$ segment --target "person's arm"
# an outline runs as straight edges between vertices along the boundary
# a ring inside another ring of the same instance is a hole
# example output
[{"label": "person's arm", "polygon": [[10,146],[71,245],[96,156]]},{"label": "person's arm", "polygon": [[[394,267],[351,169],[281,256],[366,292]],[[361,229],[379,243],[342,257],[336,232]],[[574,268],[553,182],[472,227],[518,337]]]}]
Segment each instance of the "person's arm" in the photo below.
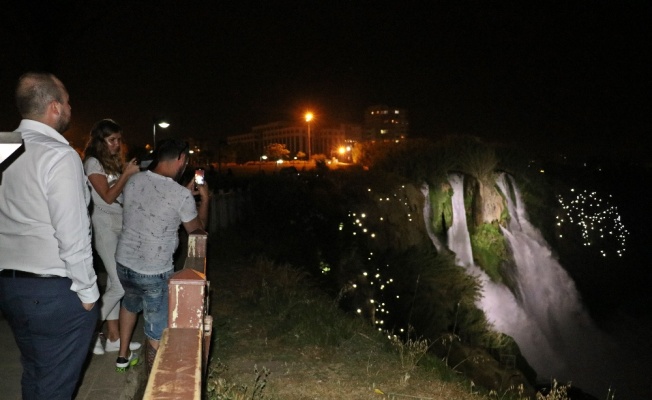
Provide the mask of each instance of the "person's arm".
[{"label": "person's arm", "polygon": [[114,203],[120,194],[121,194],[125,184],[131,176],[139,171],[139,167],[136,163],[136,159],[132,159],[129,163],[126,164],[121,175],[115,183],[111,186],[109,186],[107,176],[99,173],[93,173],[88,175],[88,179],[94,189],[103,200],[108,204]]},{"label": "person's arm", "polygon": [[54,235],[58,242],[60,260],[64,261],[67,277],[72,280],[71,290],[77,294],[88,311],[99,298],[99,290],[97,284],[97,279],[93,266],[91,243],[91,226],[87,208],[88,190],[80,160],[75,151],[71,149],[65,152],[51,164],[49,175],[50,179],[47,183],[48,208],[54,231]]}]

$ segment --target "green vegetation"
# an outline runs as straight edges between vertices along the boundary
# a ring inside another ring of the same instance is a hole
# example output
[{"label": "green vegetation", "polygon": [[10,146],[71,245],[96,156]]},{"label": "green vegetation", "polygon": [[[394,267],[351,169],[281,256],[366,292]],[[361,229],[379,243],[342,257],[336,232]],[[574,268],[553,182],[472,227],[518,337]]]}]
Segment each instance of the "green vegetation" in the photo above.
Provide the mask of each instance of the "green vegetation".
[{"label": "green vegetation", "polygon": [[462,137],[456,140],[454,144],[458,158],[458,165],[462,171],[476,179],[482,185],[494,186],[494,175],[499,161],[493,147],[483,143],[479,139],[471,137]]},{"label": "green vegetation", "polygon": [[442,184],[431,188],[430,193],[432,224],[433,230],[439,237],[445,237],[447,229],[451,226],[453,219],[453,213],[451,200],[452,196],[452,190],[448,184]]},{"label": "green vegetation", "polygon": [[276,265],[266,259],[259,258],[253,262],[255,270],[250,275],[250,291],[243,294],[241,298],[249,301],[251,306],[255,308],[257,313],[264,314],[270,318],[271,323],[267,330],[268,338],[273,339],[278,337],[284,344],[300,346],[339,346],[342,342],[351,338],[356,332],[362,328],[364,321],[360,319],[342,318],[341,312],[336,303],[326,296],[325,292],[318,290],[305,272],[288,264]]},{"label": "green vegetation", "polygon": [[471,241],[474,258],[477,264],[482,267],[492,280],[496,282],[503,283],[506,281],[502,275],[501,270],[508,258],[507,244],[503,236],[497,223],[490,224],[486,223],[475,228],[475,230],[471,235]]}]

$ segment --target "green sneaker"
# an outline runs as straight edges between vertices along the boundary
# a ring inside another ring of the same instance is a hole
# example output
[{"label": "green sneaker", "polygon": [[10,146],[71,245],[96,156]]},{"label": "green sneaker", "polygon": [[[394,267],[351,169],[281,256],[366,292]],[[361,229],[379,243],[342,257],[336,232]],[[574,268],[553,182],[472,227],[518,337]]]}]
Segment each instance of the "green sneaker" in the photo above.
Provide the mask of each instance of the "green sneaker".
[{"label": "green sneaker", "polygon": [[130,354],[129,358],[122,357],[118,357],[116,361],[116,372],[125,372],[129,367],[137,365],[139,361],[138,355],[134,352],[130,352]]}]

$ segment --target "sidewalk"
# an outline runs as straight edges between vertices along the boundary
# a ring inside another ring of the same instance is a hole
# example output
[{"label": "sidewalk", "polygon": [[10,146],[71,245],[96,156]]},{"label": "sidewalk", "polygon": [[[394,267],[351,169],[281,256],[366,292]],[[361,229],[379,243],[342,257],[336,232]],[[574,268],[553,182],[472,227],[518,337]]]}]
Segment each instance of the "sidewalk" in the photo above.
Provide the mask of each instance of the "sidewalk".
[{"label": "sidewalk", "polygon": [[[84,372],[82,383],[75,400],[123,400],[140,399],[144,392],[145,378],[145,371],[144,358],[137,366],[130,368],[126,373],[116,373],[115,368],[115,361],[118,353],[106,353],[102,355],[93,355],[89,348],[89,363]],[[16,345],[9,325],[5,318],[0,313],[0,349],[3,349],[3,361],[0,365],[0,398],[8,400],[21,400],[21,383],[22,367],[20,361],[20,353]],[[143,330],[141,314],[135,329],[133,340],[143,343],[145,339]]]}]

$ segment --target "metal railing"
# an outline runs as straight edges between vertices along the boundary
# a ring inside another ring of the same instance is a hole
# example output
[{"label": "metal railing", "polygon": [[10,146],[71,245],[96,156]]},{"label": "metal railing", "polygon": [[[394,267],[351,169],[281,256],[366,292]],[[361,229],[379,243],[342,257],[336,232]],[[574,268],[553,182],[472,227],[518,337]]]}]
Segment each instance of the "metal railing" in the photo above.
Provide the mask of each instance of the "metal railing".
[{"label": "metal railing", "polygon": [[208,302],[209,283],[206,278],[206,261],[207,233],[201,229],[189,234],[188,245],[188,253],[183,268],[171,277],[169,283],[169,317],[168,327],[164,330],[146,388],[143,399],[149,400],[162,399],[201,399],[203,378],[207,366],[212,332],[212,318],[209,314]]}]

